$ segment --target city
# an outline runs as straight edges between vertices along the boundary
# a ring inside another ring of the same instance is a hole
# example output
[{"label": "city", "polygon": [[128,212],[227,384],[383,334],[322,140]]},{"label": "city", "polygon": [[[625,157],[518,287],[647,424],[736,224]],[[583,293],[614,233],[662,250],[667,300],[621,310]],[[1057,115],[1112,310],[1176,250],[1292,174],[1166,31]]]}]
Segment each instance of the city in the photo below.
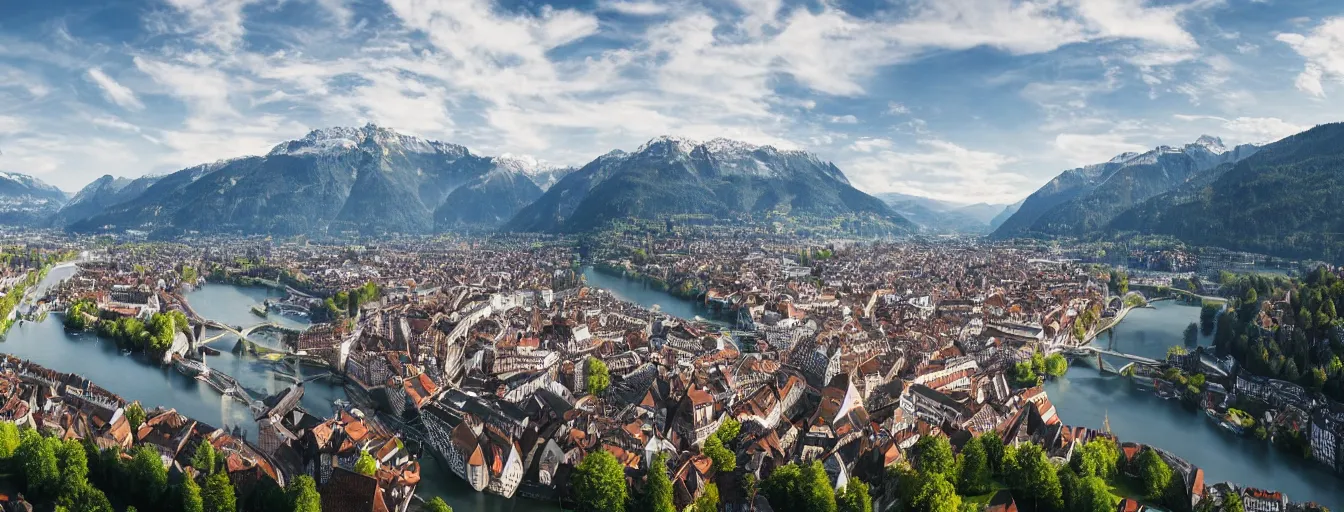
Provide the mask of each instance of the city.
[{"label": "city", "polygon": [[[1336,440],[1344,428],[1337,363],[1313,389],[1247,369],[1216,334],[1178,344],[1154,354],[1127,347],[1108,332],[1149,311],[1219,311],[1220,321],[1250,309],[1281,329],[1263,331],[1271,339],[1296,321],[1280,296],[1189,304],[1191,292],[1143,283],[1105,265],[1081,261],[1049,246],[948,239],[871,244],[772,236],[719,238],[647,233],[642,237],[615,234],[584,248],[554,237],[390,241],[373,246],[286,243],[260,238],[117,244],[47,235],[33,240],[9,268],[11,291],[24,291],[5,338],[4,419],[43,433],[125,453],[151,446],[167,467],[187,470],[203,444],[222,457],[239,502],[258,500],[307,476],[326,510],[408,510],[438,495],[461,508],[479,492],[547,507],[584,507],[588,460],[612,464],[624,500],[668,499],[674,508],[789,509],[772,485],[793,467],[824,477],[832,507],[858,493],[875,510],[919,510],[921,498],[995,510],[1022,500],[1054,499],[1071,510],[1086,506],[1087,478],[1105,478],[1101,499],[1119,506],[1201,510],[1236,500],[1249,510],[1313,510],[1339,499],[1333,483],[1302,496],[1264,480],[1217,482],[1227,471],[1189,461],[1201,448],[1147,444],[1127,438],[1144,433],[1114,427],[1139,410],[1107,409],[1101,422],[1056,403],[1074,374],[1109,376],[1153,409],[1191,412],[1185,421],[1249,452],[1266,437],[1315,479],[1344,467]],[[1031,453],[1069,473],[1042,496],[1005,470],[1001,454],[974,470],[969,448],[993,436],[998,452]],[[944,447],[960,471],[926,476],[925,459]],[[1102,448],[1119,456],[1104,469],[1073,470]],[[670,494],[657,499],[650,469],[665,464]],[[96,360],[72,374],[57,370],[71,357]],[[144,388],[125,384],[141,373],[167,382]],[[1152,483],[1143,463],[1161,467],[1162,483]],[[917,497],[910,483],[931,488],[938,498]],[[1341,280],[1323,269],[1312,279]]]},{"label": "city", "polygon": [[1344,1],[1319,0],[0,0],[0,512],[1325,512],[1344,509],[1344,101]]}]

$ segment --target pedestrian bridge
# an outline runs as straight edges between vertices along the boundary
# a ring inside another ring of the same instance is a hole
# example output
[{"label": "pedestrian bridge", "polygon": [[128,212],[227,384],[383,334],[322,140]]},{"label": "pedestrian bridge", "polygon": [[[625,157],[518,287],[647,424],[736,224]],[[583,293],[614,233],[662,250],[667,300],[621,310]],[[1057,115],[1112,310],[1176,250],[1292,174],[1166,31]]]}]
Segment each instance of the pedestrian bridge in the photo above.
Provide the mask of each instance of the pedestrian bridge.
[{"label": "pedestrian bridge", "polygon": [[1150,358],[1101,348],[1090,345],[1068,348],[1061,351],[1064,355],[1076,357],[1089,357],[1105,355],[1129,360],[1133,362],[1149,366],[1160,366],[1165,362]]},{"label": "pedestrian bridge", "polygon": [[284,332],[292,331],[292,330],[273,322],[264,322],[243,328],[240,330],[230,326],[211,320],[206,320],[201,323],[208,327],[219,330],[224,331],[218,334],[201,339],[198,343],[203,345],[212,343],[231,335],[247,341],[248,336],[262,329],[272,329]]}]

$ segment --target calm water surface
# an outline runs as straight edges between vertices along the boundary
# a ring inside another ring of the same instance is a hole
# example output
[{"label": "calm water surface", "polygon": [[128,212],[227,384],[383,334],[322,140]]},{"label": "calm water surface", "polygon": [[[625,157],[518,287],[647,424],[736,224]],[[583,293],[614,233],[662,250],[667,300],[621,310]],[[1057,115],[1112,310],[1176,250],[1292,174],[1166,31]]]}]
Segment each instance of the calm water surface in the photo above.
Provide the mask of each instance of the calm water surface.
[{"label": "calm water surface", "polygon": [[[1045,383],[1045,387],[1064,424],[1100,429],[1108,416],[1112,432],[1122,440],[1149,444],[1172,452],[1204,470],[1206,483],[1230,482],[1284,492],[1294,501],[1315,501],[1334,510],[1344,508],[1344,481],[1322,467],[1285,454],[1264,443],[1236,436],[1218,427],[1201,412],[1187,410],[1175,400],[1163,400],[1152,393],[1138,390],[1122,378],[1102,375],[1095,368],[1075,363],[1065,378]],[[1154,309],[1135,309],[1108,335],[1103,335],[1096,343],[1121,352],[1162,359],[1170,346],[1183,344],[1183,331],[1189,323],[1198,321],[1200,308],[1166,301],[1155,303]],[[1210,344],[1209,337],[1201,337],[1200,345]],[[1117,367],[1123,360],[1112,360]]]},{"label": "calm water surface", "polygon": [[[81,375],[128,400],[139,400],[147,407],[163,406],[214,426],[241,426],[249,439],[256,439],[256,427],[249,408],[236,400],[224,398],[211,387],[186,376],[169,367],[160,367],[140,355],[122,356],[113,342],[103,340],[91,333],[70,334],[65,331],[59,315],[53,314],[46,321],[17,323],[0,341],[0,352],[27,359],[54,370]],[[268,320],[295,329],[307,328],[305,320],[275,315],[262,319],[251,313],[250,308],[266,299],[284,296],[282,292],[266,288],[209,284],[187,294],[187,300],[200,315],[229,325],[248,326]],[[525,512],[559,510],[554,505],[530,500],[511,500],[476,492],[431,459],[423,464],[422,481],[417,492],[424,497],[440,496],[457,511]],[[231,336],[212,343],[222,354],[206,358],[210,368],[229,374],[254,392],[273,393],[293,384],[278,374],[279,367],[248,356],[237,356],[230,351],[237,339]],[[303,406],[319,416],[331,414],[333,400],[346,398],[343,388],[320,381],[306,383]],[[39,287],[39,292],[75,273],[74,266],[53,269]],[[280,341],[272,335],[252,335],[261,344],[278,347]],[[300,367],[299,374],[317,375],[322,371]]]}]

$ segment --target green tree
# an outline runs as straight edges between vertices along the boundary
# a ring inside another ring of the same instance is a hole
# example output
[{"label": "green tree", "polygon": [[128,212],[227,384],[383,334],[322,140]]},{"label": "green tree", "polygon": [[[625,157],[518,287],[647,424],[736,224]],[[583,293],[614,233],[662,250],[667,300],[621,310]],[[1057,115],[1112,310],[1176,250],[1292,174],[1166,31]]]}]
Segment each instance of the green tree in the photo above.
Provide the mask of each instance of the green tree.
[{"label": "green tree", "polygon": [[376,474],[378,467],[377,461],[366,451],[361,451],[361,453],[356,461],[354,465],[355,472],[367,476],[373,476]]},{"label": "green tree", "polygon": [[1070,464],[1074,471],[1083,478],[1094,476],[1107,480],[1114,477],[1118,473],[1119,449],[1111,439],[1098,437],[1076,450]]},{"label": "green tree", "polygon": [[915,512],[958,512],[961,507],[961,497],[957,494],[954,486],[941,474],[920,472],[914,498],[911,503]]},{"label": "green tree", "polygon": [[674,502],[673,488],[668,473],[667,461],[668,457],[665,453],[659,452],[655,457],[648,471],[646,487],[644,498],[645,502],[644,510],[655,512],[677,512]]},{"label": "green tree", "polygon": [[179,487],[181,502],[181,507],[183,512],[203,512],[204,508],[202,493],[201,488],[194,478],[184,475],[182,484]]},{"label": "green tree", "polygon": [[1004,463],[1005,445],[999,433],[995,431],[991,431],[980,436],[978,440],[985,450],[992,475],[998,476],[1002,476],[1004,469]]},{"label": "green tree", "polygon": [[692,507],[695,512],[717,512],[720,501],[720,497],[717,485],[713,483],[709,483],[700,497],[695,500]]},{"label": "green tree", "polygon": [[706,440],[702,453],[714,461],[714,466],[717,471],[724,473],[732,472],[736,467],[736,454],[723,446],[723,443],[718,436],[711,436]]},{"label": "green tree", "polygon": [[597,358],[589,357],[585,364],[586,388],[590,394],[596,395],[600,395],[610,386],[610,378],[607,366],[604,362]]},{"label": "green tree", "polygon": [[135,495],[135,502],[147,509],[156,510],[167,487],[167,471],[157,451],[149,446],[143,445],[134,450],[132,458],[126,469],[129,488]]},{"label": "green tree", "polygon": [[806,506],[805,510],[812,512],[836,512],[836,503],[834,490],[828,475],[825,471],[821,461],[815,461],[803,468],[802,476],[803,502]]},{"label": "green tree", "polygon": [[1156,452],[1152,448],[1144,450],[1137,460],[1139,481],[1147,498],[1151,500],[1160,500],[1172,477],[1172,471]]},{"label": "green tree", "polygon": [[1222,511],[1223,512],[1244,512],[1244,506],[1239,494],[1237,493],[1229,493],[1225,496]]},{"label": "green tree", "polygon": [[572,479],[572,488],[579,510],[585,512],[607,512],[623,510],[627,495],[623,468],[613,455],[604,450],[597,450],[585,456],[576,469]]},{"label": "green tree", "polygon": [[203,508],[205,512],[236,512],[236,498],[234,488],[226,472],[217,472],[208,477],[202,492]]},{"label": "green tree", "polygon": [[991,471],[989,465],[988,456],[983,445],[979,440],[975,439],[968,442],[960,455],[961,461],[961,467],[960,478],[958,482],[958,490],[963,495],[978,495],[989,491],[991,487]]},{"label": "green tree", "polygon": [[1060,354],[1053,354],[1045,359],[1046,374],[1056,378],[1062,376],[1068,371],[1068,363],[1064,356]]},{"label": "green tree", "polygon": [[89,470],[87,457],[83,445],[78,441],[71,439],[62,443],[58,441],[56,453],[61,475],[60,495],[71,503],[77,502],[88,486],[88,478]]},{"label": "green tree", "polygon": [[761,483],[761,490],[777,512],[836,512],[836,501],[834,491],[820,461],[815,461],[807,466],[790,463],[777,469]]},{"label": "green tree", "polygon": [[[293,512],[321,512],[321,498],[313,478],[307,475],[301,475],[290,482],[286,491],[289,501],[293,504],[292,508]],[[434,501],[430,501],[430,510],[435,510],[433,507]],[[442,499],[435,498],[442,505]],[[447,508],[448,512],[452,510]]]},{"label": "green tree", "polygon": [[[453,512],[453,509],[444,502],[442,498],[438,497],[435,497],[426,504],[426,509],[430,512]],[[297,508],[295,512],[299,512]],[[314,509],[316,512],[318,509]]]},{"label": "green tree", "polygon": [[836,494],[837,512],[873,512],[873,506],[869,491],[868,485],[857,479],[851,478],[843,489]]},{"label": "green tree", "polygon": [[146,413],[137,400],[124,408],[124,413],[128,422],[130,423],[131,431],[134,432],[138,431],[140,426],[143,425],[146,420]]},{"label": "green tree", "polygon": [[18,449],[21,441],[20,433],[18,428],[14,423],[8,422],[0,422],[0,461],[7,461],[13,457]]},{"label": "green tree", "polygon": [[1063,507],[1061,485],[1057,474],[1040,445],[1028,443],[1021,446],[1016,453],[1016,490],[1032,504],[1031,510],[1058,510]]},{"label": "green tree", "polygon": [[949,441],[945,436],[924,435],[915,443],[915,457],[917,470],[924,473],[933,473],[948,476],[952,470],[955,462]]},{"label": "green tree", "polygon": [[190,460],[190,464],[200,472],[206,475],[212,474],[217,470],[218,466],[216,452],[212,444],[203,440],[199,443]]},{"label": "green tree", "polygon": [[1083,478],[1079,490],[1080,497],[1077,501],[1079,508],[1071,509],[1080,512],[1112,512],[1115,508],[1111,501],[1111,495],[1106,482],[1099,477],[1093,476]]},{"label": "green tree", "polygon": [[22,464],[22,470],[28,498],[42,501],[56,497],[61,485],[59,468],[56,453],[58,442],[53,439],[45,439],[34,430],[25,430],[21,435],[21,441],[15,456]]},{"label": "green tree", "polygon": [[736,420],[730,416],[726,416],[714,435],[722,441],[723,446],[734,447],[737,440],[740,434],[741,424]]}]

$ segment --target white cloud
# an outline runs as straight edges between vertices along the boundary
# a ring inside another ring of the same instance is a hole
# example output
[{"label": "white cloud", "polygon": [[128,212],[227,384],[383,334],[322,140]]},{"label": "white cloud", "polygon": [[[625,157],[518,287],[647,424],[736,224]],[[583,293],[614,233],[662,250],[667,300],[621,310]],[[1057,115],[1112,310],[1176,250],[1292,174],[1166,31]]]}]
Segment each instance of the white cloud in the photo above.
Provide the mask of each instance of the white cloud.
[{"label": "white cloud", "polygon": [[888,102],[887,109],[887,113],[891,115],[905,115],[910,113],[910,109],[903,104],[898,102],[890,101],[892,102]]},{"label": "white cloud", "polygon": [[94,125],[102,127],[134,133],[139,133],[142,131],[138,126],[128,123],[121,119],[114,116],[106,115],[100,115],[89,118],[88,121]]},{"label": "white cloud", "polygon": [[42,78],[22,70],[8,66],[0,65],[0,89],[9,88],[14,88],[24,91],[31,99],[39,99],[49,94],[51,90]]},{"label": "white cloud", "polygon": [[1295,78],[1295,87],[1315,97],[1326,97],[1326,92],[1322,81],[1331,80],[1344,83],[1344,17],[1325,19],[1308,35],[1293,33],[1279,34],[1275,39],[1287,44],[1305,60],[1304,70]]},{"label": "white cloud", "polygon": [[843,115],[841,116],[832,116],[827,120],[831,123],[836,124],[858,124],[858,118],[853,115]]},{"label": "white cloud", "polygon": [[245,33],[243,9],[258,0],[165,0],[169,5],[182,15],[181,26],[173,27],[175,31],[194,34],[198,40],[222,49],[234,49]]},{"label": "white cloud", "polygon": [[849,149],[855,151],[863,153],[870,153],[878,150],[889,149],[894,145],[891,140],[883,138],[862,137],[850,144]]},{"label": "white cloud", "polygon": [[87,75],[94,83],[100,87],[104,95],[109,101],[129,110],[142,110],[144,106],[133,91],[108,76],[100,69],[95,67],[87,70]]},{"label": "white cloud", "polygon": [[1224,127],[1231,132],[1245,136],[1245,140],[1261,143],[1276,141],[1285,137],[1307,130],[1310,126],[1297,125],[1278,118],[1265,118],[1239,117],[1226,122]]},{"label": "white cloud", "polygon": [[890,141],[871,143],[870,150],[843,160],[841,167],[856,186],[871,193],[898,192],[952,201],[1012,202],[1020,198],[1023,189],[1031,185],[1025,177],[1006,168],[1015,158],[993,152],[972,150],[944,140],[927,139],[919,141],[916,148],[905,150],[890,149]]},{"label": "white cloud", "polygon": [[1117,133],[1087,134],[1062,133],[1057,135],[1053,143],[1055,151],[1061,155],[1070,165],[1075,167],[1105,162],[1122,153],[1129,152],[1142,152],[1149,149],[1141,144],[1130,142],[1126,136]]},{"label": "white cloud", "polygon": [[1262,144],[1276,141],[1288,136],[1308,130],[1310,126],[1292,123],[1276,117],[1248,117],[1226,118],[1218,116],[1175,114],[1174,119],[1186,122],[1207,122],[1216,123],[1218,130],[1232,143],[1253,143]]},{"label": "white cloud", "polygon": [[667,4],[653,1],[633,0],[604,0],[597,3],[600,10],[615,12],[632,16],[654,16],[667,13],[672,8]]}]

